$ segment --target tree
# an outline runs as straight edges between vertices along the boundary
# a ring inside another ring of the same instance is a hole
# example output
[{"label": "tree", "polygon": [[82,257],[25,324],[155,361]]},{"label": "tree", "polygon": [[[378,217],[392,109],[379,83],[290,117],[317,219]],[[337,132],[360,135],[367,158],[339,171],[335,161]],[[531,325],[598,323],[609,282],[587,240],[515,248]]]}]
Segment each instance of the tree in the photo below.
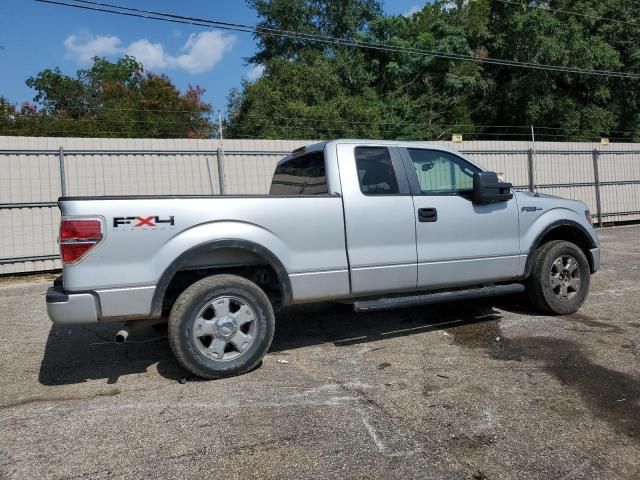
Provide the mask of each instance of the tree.
[{"label": "tree", "polygon": [[[350,38],[367,28],[370,22],[374,21],[382,16],[382,8],[379,0],[246,0],[248,5],[255,9],[261,19],[257,26],[261,29],[272,29],[283,30],[305,34],[344,38]],[[310,50],[322,52],[331,50],[329,46],[288,37],[280,37],[258,32],[257,37],[259,44],[258,51],[250,62],[261,64],[275,58],[297,59],[302,52]]]},{"label": "tree", "polygon": [[[248,61],[264,66],[264,75],[255,82],[246,82],[229,97],[228,121],[229,135],[323,138],[356,135],[389,138],[434,139],[454,131],[491,139],[517,134],[527,139],[529,125],[540,127],[539,138],[581,140],[607,136],[629,140],[638,138],[640,123],[640,90],[637,80],[487,64],[381,50],[333,45],[258,33],[258,53]],[[519,4],[481,0],[434,1],[409,18],[382,15],[379,2],[359,0],[247,0],[259,13],[261,27],[387,44],[460,55],[599,70],[640,72],[640,10],[624,0],[524,0]]]},{"label": "tree", "polygon": [[[265,63],[265,76],[253,83],[247,82],[229,98],[229,134],[315,138],[365,136],[373,137],[427,139],[442,133],[442,124],[458,122],[468,124],[471,120],[466,98],[480,86],[479,67],[473,64],[464,64],[432,58],[339,46],[296,45],[287,39],[279,42],[267,35],[259,37],[262,48],[251,61]],[[443,21],[440,7],[427,7],[417,19],[401,17],[383,17],[378,2],[331,1],[332,8],[306,27],[319,35],[340,31],[344,37],[388,43],[400,46],[430,49],[468,55],[473,53],[466,40],[463,29]],[[265,18],[260,25],[282,28],[290,18],[277,2],[271,2],[271,9],[262,3],[251,1]],[[298,0],[294,4],[297,11],[324,13],[317,5],[325,2]],[[335,12],[353,12],[343,15]]]},{"label": "tree", "polygon": [[292,63],[282,59],[275,59],[269,63],[269,74],[254,83],[244,82],[242,93],[236,91],[230,96],[229,109],[230,122],[227,127],[231,136],[249,135],[264,138],[323,138],[332,137],[339,133],[343,136],[379,136],[380,133],[372,119],[379,119],[383,115],[375,92],[354,75],[350,87],[345,85],[340,75],[340,64],[348,61],[342,56],[329,60],[320,55],[307,53],[301,61]]},{"label": "tree", "polygon": [[36,91],[34,99],[39,109],[29,104],[18,113],[14,105],[11,111],[6,101],[0,101],[0,128],[9,134],[22,135],[169,138],[209,138],[213,130],[209,117],[212,107],[201,100],[205,89],[189,86],[183,94],[175,86],[167,76],[144,72],[141,64],[131,57],[126,56],[114,62],[96,56],[91,67],[78,71],[75,77],[64,75],[58,68],[45,70],[27,79],[26,84]]}]

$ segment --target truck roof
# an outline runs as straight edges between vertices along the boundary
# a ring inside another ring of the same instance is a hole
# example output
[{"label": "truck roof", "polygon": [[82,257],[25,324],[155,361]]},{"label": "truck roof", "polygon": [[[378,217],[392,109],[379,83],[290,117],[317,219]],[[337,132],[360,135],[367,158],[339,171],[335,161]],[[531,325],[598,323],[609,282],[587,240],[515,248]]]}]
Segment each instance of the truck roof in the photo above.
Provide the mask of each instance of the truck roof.
[{"label": "truck roof", "polygon": [[[327,145],[332,144],[367,145],[376,146],[394,146],[420,148],[428,148],[452,153],[459,156],[464,156],[458,151],[443,146],[421,141],[389,140],[365,139],[336,139],[316,143],[297,148],[290,154],[281,159],[278,163],[279,165],[291,159],[303,154],[323,150]],[[474,162],[467,159],[476,166],[481,167]]]}]

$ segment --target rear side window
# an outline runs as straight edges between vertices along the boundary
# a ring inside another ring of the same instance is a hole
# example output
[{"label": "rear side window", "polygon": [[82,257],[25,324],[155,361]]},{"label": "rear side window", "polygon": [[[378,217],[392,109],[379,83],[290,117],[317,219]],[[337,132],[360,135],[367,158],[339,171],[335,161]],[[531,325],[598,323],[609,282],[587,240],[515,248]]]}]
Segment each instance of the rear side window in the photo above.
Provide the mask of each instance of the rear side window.
[{"label": "rear side window", "polygon": [[366,195],[390,195],[399,193],[398,184],[394,171],[388,148],[382,147],[357,147],[355,150],[355,155],[359,181],[362,192]]},{"label": "rear side window", "polygon": [[270,195],[319,195],[328,193],[325,170],[324,155],[322,151],[314,152],[292,159],[277,166],[272,181],[270,189]]}]

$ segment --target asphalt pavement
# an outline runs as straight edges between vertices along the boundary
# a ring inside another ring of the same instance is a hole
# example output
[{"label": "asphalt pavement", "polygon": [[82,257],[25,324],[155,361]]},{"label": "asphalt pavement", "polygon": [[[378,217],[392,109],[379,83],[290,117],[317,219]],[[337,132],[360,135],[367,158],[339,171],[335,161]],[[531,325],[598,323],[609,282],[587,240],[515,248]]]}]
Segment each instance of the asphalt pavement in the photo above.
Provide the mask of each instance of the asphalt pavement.
[{"label": "asphalt pavement", "polygon": [[353,313],[347,305],[327,304],[293,307],[277,313],[277,331],[272,349],[258,369],[238,377],[212,381],[192,379],[173,359],[163,327],[141,329],[123,346],[112,342],[119,325],[52,326],[46,314],[45,293],[50,281],[42,276],[0,279],[0,478],[22,479],[103,478],[272,478],[569,479],[639,479],[640,467],[640,226],[601,229],[603,269],[592,277],[591,294],[579,313],[565,317],[544,316],[530,309],[522,296],[383,312]]}]

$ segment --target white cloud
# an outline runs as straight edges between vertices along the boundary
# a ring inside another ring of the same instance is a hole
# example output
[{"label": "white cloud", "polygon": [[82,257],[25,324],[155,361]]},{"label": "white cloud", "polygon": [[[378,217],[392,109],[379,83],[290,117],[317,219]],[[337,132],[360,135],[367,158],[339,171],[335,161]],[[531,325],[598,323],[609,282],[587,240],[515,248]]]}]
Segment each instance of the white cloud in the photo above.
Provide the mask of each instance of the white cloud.
[{"label": "white cloud", "polygon": [[191,34],[183,46],[179,55],[170,55],[161,43],[154,43],[145,38],[137,40],[128,45],[123,47],[120,38],[113,36],[95,36],[87,32],[67,37],[64,42],[68,58],[74,58],[81,63],[88,63],[93,56],[111,56],[121,54],[131,55],[141,62],[146,69],[181,69],[193,74],[201,73],[211,70],[235,44],[237,37],[214,31],[208,31],[195,34]]},{"label": "white cloud", "polygon": [[167,56],[167,63],[173,68],[181,68],[191,73],[201,73],[212,69],[222,58],[225,53],[230,50],[236,41],[236,37],[231,35],[225,35],[216,31],[209,31],[196,34],[191,34],[182,48],[183,54],[176,57]]},{"label": "white cloud", "polygon": [[116,54],[120,51],[120,46],[121,42],[119,38],[115,36],[95,36],[87,31],[83,31],[76,35],[71,35],[64,40],[64,46],[67,52],[68,57],[77,59],[80,63],[87,63],[95,56],[108,56]]},{"label": "white cloud", "polygon": [[249,69],[245,75],[245,77],[248,81],[253,82],[260,78],[264,73],[265,69],[266,68],[262,65],[255,65]]},{"label": "white cloud", "polygon": [[132,43],[125,49],[124,53],[131,56],[135,57],[138,61],[142,63],[145,68],[153,70],[154,69],[163,69],[167,67],[167,56],[161,43],[152,43],[146,39],[141,39]]}]

